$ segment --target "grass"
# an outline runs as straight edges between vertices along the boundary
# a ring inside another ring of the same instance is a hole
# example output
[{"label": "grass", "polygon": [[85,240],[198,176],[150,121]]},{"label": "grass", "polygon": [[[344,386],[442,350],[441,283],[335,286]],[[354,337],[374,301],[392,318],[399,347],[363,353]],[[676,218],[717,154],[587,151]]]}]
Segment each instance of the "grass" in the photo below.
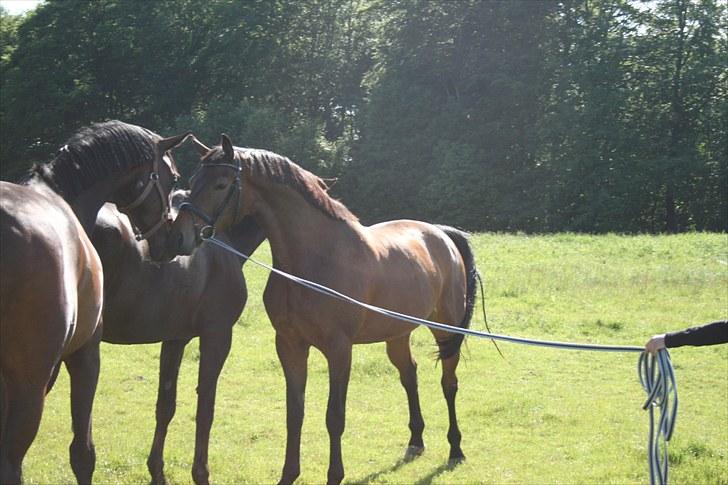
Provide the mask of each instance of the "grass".
[{"label": "grass", "polygon": [[[382,344],[355,347],[343,447],[347,483],[449,484],[497,483],[648,483],[646,452],[647,415],[641,408],[644,397],[636,375],[637,355],[567,351],[500,343],[507,359],[502,361],[489,341],[468,339],[459,370],[458,412],[467,462],[454,468],[447,466],[447,412],[439,385],[440,369],[431,357],[435,348],[429,331],[421,329],[413,333],[414,353],[419,363],[420,392],[425,420],[425,454],[410,464],[401,461],[408,439],[406,399],[394,368],[389,364]],[[534,338],[640,346],[653,334],[728,317],[728,241],[725,234],[691,234],[675,236],[595,236],[566,234],[547,236],[480,234],[471,239],[485,280],[489,324],[494,332]],[[233,349],[221,376],[210,448],[211,480],[217,483],[273,483],[278,480],[285,444],[285,410],[283,378],[273,345],[274,335],[260,300],[267,273],[251,264],[245,267],[251,299],[234,333]],[[147,483],[146,458],[153,436],[159,345],[121,346],[102,345],[102,371],[94,409],[94,434],[97,452],[96,483]],[[681,404],[676,429],[669,447],[672,483],[728,483],[728,345],[672,350],[678,381]],[[47,402],[39,434],[25,461],[24,473],[27,484],[73,482],[67,451],[71,439],[67,373],[63,372]],[[328,387],[325,361],[319,352],[311,351],[302,444],[302,484],[324,483],[328,464],[328,438],[324,423]],[[166,474],[172,483],[189,483],[193,453],[198,351],[196,340],[187,349],[180,376],[177,414],[170,427],[166,450]],[[262,247],[255,256],[269,261],[268,247]],[[478,308],[473,328],[484,329]]]}]

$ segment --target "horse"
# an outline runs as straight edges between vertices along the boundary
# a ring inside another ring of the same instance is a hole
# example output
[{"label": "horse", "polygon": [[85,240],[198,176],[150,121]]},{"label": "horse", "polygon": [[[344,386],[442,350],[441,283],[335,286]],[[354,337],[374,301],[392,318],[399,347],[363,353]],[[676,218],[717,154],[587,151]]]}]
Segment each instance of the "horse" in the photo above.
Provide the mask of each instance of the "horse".
[{"label": "horse", "polygon": [[[365,227],[343,204],[329,196],[324,181],[287,158],[265,150],[234,147],[224,134],[220,146],[210,149],[193,139],[203,158],[192,179],[190,201],[182,206],[169,239],[171,252],[188,255],[206,237],[237,222],[242,216],[255,215],[270,243],[274,267],[334,289],[366,303],[424,318],[468,328],[475,301],[477,271],[466,234],[456,229],[412,220],[396,220]],[[290,484],[300,475],[300,443],[309,350],[312,346],[322,352],[328,363],[330,388],[325,421],[330,439],[329,483],[341,483],[344,474],[340,443],[345,424],[345,408],[353,345],[385,341],[388,358],[397,369],[408,399],[410,438],[404,458],[411,459],[424,452],[423,433],[424,425],[419,402],[416,367],[410,348],[410,335],[416,326],[402,323],[303,288],[276,274],[270,274],[264,293],[264,305],[276,333],[275,343],[286,381],[287,441],[280,483]],[[456,373],[463,336],[432,329],[442,365],[441,384],[449,413],[449,460],[453,465],[464,459],[455,405],[458,382]]]},{"label": "horse", "polygon": [[187,138],[188,134],[164,138],[144,128],[114,120],[80,129],[59,151],[50,163],[35,166],[19,184],[0,182],[0,247],[2,251],[0,279],[0,477],[2,483],[21,483],[23,459],[38,430],[46,394],[53,384],[61,362],[65,363],[71,378],[72,421],[74,437],[69,449],[71,465],[78,483],[90,483],[95,464],[95,453],[91,430],[91,410],[98,377],[103,281],[102,266],[97,253],[88,237],[100,208],[108,200],[126,209],[140,239],[147,238],[151,255],[163,254],[170,225],[168,196],[178,173],[169,151]]},{"label": "horse", "polygon": [[[157,264],[150,262],[148,247],[136,240],[127,218],[107,203],[99,213],[91,239],[100,256],[104,272],[103,341],[116,344],[138,344],[162,342],[156,410],[156,428],[147,464],[153,483],[165,483],[163,453],[168,426],[175,413],[178,374],[185,346],[194,337],[200,337],[200,351],[195,450],[192,474],[195,484],[208,483],[208,443],[213,419],[217,382],[220,372],[230,350],[232,330],[247,301],[247,289],[241,268],[244,260],[211,244],[203,245],[194,255],[180,257],[169,263]],[[250,218],[245,218],[221,236],[226,242],[246,254],[250,254],[265,240],[261,228]],[[174,204],[178,196],[176,192],[172,199]]]}]

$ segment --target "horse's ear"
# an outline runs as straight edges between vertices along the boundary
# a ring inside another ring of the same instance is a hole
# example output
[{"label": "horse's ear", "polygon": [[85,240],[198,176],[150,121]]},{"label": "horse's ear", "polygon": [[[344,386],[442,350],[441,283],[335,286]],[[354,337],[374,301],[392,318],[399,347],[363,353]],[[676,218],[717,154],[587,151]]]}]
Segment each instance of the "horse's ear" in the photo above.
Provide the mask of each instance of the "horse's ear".
[{"label": "horse's ear", "polygon": [[230,139],[226,134],[221,134],[221,143],[223,150],[225,154],[228,159],[233,160],[234,156],[234,151],[232,143]]},{"label": "horse's ear", "polygon": [[160,154],[163,154],[169,150],[178,146],[191,136],[193,136],[191,132],[186,132],[186,133],[179,135],[166,138],[163,138],[157,142],[158,149]]},{"label": "horse's ear", "polygon": [[192,142],[195,148],[195,149],[200,156],[203,156],[207,154],[210,150],[210,148],[205,145],[201,142],[193,135],[192,138]]}]

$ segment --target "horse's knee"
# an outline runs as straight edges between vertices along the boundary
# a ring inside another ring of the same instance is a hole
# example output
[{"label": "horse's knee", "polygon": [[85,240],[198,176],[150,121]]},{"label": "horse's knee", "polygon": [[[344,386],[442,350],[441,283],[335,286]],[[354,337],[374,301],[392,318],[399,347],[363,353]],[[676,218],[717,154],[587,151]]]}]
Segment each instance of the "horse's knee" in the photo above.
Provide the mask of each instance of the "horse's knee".
[{"label": "horse's knee", "polygon": [[330,435],[335,437],[339,437],[343,434],[345,427],[345,416],[343,412],[337,411],[331,411],[327,413],[326,422],[327,429]]},{"label": "horse's knee", "polygon": [[456,377],[452,376],[453,377],[443,377],[441,381],[442,390],[444,395],[447,400],[454,399],[458,391],[458,381]]}]

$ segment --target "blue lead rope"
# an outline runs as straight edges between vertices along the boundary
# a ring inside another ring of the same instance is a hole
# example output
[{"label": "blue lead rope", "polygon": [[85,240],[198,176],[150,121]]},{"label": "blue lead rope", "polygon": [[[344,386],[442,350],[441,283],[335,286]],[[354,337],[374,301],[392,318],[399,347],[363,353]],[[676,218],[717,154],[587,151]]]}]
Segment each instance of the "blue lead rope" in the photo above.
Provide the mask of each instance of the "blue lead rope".
[{"label": "blue lead rope", "polygon": [[[254,259],[213,236],[204,239],[269,271],[314,291],[335,298],[388,317],[409,323],[468,336],[498,340],[522,344],[573,350],[580,350],[614,352],[640,352],[638,367],[639,379],[648,397],[642,408],[649,411],[648,459],[651,485],[666,485],[668,477],[668,461],[667,444],[672,435],[677,415],[678,403],[676,380],[668,351],[662,348],[656,356],[648,355],[642,347],[603,345],[537,340],[496,334],[457,327],[404,314],[365,303],[325,286],[290,274]],[[660,416],[655,427],[654,408],[659,408]]]},{"label": "blue lead rope", "polygon": [[[651,485],[666,485],[668,481],[668,452],[667,445],[673,433],[678,407],[677,386],[673,368],[671,364],[669,354],[666,349],[661,349],[655,357],[645,353],[641,353],[638,364],[638,370],[640,381],[648,397],[642,408],[649,411],[648,457]],[[660,412],[656,427],[654,413],[656,407]]]}]

